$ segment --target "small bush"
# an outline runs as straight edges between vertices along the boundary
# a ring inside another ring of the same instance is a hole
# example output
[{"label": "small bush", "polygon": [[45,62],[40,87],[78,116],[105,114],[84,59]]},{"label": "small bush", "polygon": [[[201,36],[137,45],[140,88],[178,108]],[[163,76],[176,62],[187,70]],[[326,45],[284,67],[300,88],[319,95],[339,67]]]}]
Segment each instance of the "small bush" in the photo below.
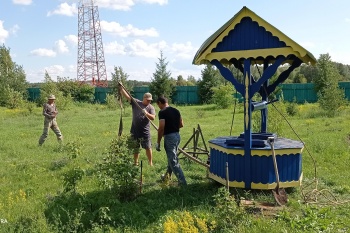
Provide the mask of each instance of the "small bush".
[{"label": "small bush", "polygon": [[294,116],[298,114],[299,113],[298,104],[294,102],[290,102],[292,103],[288,103],[286,107],[287,114],[290,116]]},{"label": "small bush", "polygon": [[332,117],[334,117],[339,109],[343,106],[344,106],[346,102],[345,99],[345,95],[344,90],[337,88],[333,88],[331,87],[325,91],[321,92],[322,91],[318,92],[318,102],[320,105],[321,109],[325,110],[327,112],[327,116]]},{"label": "small bush", "polygon": [[[283,129],[281,122],[284,122],[285,120],[283,116],[285,116],[287,112],[286,108],[285,103],[281,102],[276,102],[278,103],[273,103],[268,105],[268,114],[267,127],[267,131],[273,133],[277,133],[279,136],[283,134]],[[261,132],[261,112],[259,111],[254,111],[252,114],[252,131],[255,132]]]},{"label": "small bush", "polygon": [[78,167],[76,168],[74,168],[74,169],[67,172],[63,175],[64,177],[63,182],[64,180],[64,192],[72,192],[76,193],[77,185],[80,180],[84,177],[85,171],[82,169]]},{"label": "small bush", "polygon": [[129,201],[134,199],[138,196],[138,191],[139,183],[137,179],[139,174],[138,167],[134,166],[132,157],[133,151],[136,142],[132,139],[130,135],[121,135],[123,136],[113,139],[108,151],[102,162],[98,164],[97,171],[99,181],[102,186],[116,193],[119,200],[124,201]]},{"label": "small bush", "polygon": [[119,106],[119,105],[114,95],[112,94],[107,94],[106,99],[106,105],[108,109],[113,109],[113,110],[118,108]]},{"label": "small bush", "polygon": [[216,195],[214,195],[215,207],[214,213],[216,217],[217,221],[217,232],[235,232],[235,229],[238,229],[239,225],[243,223],[248,220],[248,216],[243,209],[239,207],[236,201],[234,196],[230,195],[229,191],[224,187],[220,187]]},{"label": "small bush", "polygon": [[25,108],[28,110],[29,114],[32,114],[36,106],[35,103],[27,101],[25,103]]},{"label": "small bush", "polygon": [[4,86],[6,87],[1,88],[0,99],[0,104],[10,109],[13,109],[18,108],[23,105],[24,101],[23,99],[23,95],[19,92],[15,90],[8,86]]},{"label": "small bush", "polygon": [[233,85],[227,84],[229,85],[222,85],[218,87],[212,87],[213,94],[212,98],[212,102],[219,108],[222,109],[226,109],[230,106],[231,106],[234,101],[233,93],[234,89]]}]

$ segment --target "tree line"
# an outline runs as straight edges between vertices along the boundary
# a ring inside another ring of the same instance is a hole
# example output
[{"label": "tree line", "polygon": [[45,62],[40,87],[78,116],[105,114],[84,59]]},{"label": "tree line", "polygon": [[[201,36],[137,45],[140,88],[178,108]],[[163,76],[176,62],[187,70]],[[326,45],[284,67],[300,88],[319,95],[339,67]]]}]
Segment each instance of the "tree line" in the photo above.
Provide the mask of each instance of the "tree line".
[{"label": "tree line", "polygon": [[[232,101],[231,97],[234,92],[234,88],[231,83],[222,77],[219,71],[216,67],[209,64],[204,67],[201,72],[201,77],[197,78],[193,76],[189,76],[185,78],[181,75],[175,78],[172,77],[171,71],[168,70],[168,63],[162,51],[160,51],[160,56],[155,66],[155,70],[149,82],[133,80],[129,80],[129,75],[125,72],[121,66],[114,66],[114,73],[111,73],[112,78],[109,82],[109,87],[112,88],[114,96],[118,97],[118,82],[122,82],[127,89],[131,91],[136,86],[148,86],[155,99],[159,96],[164,95],[168,97],[170,102],[176,86],[198,86],[200,102],[204,104],[209,103],[217,103],[228,102],[221,107],[229,106]],[[13,62],[10,53],[10,49],[4,45],[0,47],[0,106],[15,108],[20,106],[28,98],[27,87],[40,87],[40,96],[43,96],[37,102],[38,105],[42,104],[48,93],[54,93],[65,102],[75,101],[82,102],[91,102],[94,98],[94,87],[86,83],[80,83],[76,80],[66,77],[57,77],[57,82],[53,80],[46,71],[44,81],[45,82],[32,84],[27,82],[25,73],[23,67]],[[315,67],[304,63],[290,74],[285,83],[315,83],[316,92],[318,93],[321,105],[334,108],[334,104],[326,104],[325,101],[330,98],[341,105],[344,95],[337,85],[338,81],[350,81],[350,66],[341,63],[333,62],[329,54],[321,54]],[[262,74],[262,67],[258,65],[251,65],[251,74],[257,80]],[[229,68],[238,81],[243,83],[243,74],[233,66]],[[288,69],[289,65],[284,65],[279,67],[277,71],[269,82],[273,82],[284,70]],[[340,107],[337,103],[335,106]]]}]

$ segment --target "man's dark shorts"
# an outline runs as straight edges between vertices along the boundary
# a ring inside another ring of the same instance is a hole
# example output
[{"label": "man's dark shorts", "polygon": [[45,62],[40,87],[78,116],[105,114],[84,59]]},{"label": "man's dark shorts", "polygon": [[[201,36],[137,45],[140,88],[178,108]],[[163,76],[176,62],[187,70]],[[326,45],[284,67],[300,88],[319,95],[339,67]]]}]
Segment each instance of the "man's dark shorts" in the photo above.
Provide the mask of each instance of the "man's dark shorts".
[{"label": "man's dark shorts", "polygon": [[149,138],[137,138],[133,137],[133,139],[137,142],[135,143],[134,152],[135,154],[140,152],[140,148],[147,149],[153,148],[152,147],[151,139]]}]

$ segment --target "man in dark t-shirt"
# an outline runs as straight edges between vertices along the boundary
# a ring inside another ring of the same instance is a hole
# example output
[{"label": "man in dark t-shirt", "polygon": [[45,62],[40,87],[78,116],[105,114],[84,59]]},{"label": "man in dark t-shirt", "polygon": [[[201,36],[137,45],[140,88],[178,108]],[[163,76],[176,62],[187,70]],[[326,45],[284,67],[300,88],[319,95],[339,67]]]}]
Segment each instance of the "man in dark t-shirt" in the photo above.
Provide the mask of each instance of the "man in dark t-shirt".
[{"label": "man in dark t-shirt", "polygon": [[132,109],[132,123],[131,127],[130,132],[133,138],[133,139],[137,141],[137,145],[134,151],[134,164],[138,165],[140,149],[140,146],[145,149],[148,160],[150,166],[153,166],[152,157],[152,147],[150,129],[150,120],[155,120],[155,110],[151,103],[152,99],[152,95],[149,93],[145,93],[142,101],[132,97],[120,86],[121,94],[131,103]]},{"label": "man in dark t-shirt", "polygon": [[[186,185],[187,183],[179,162],[177,154],[178,149],[180,142],[180,138],[179,129],[183,127],[183,121],[180,113],[177,109],[172,107],[168,105],[168,100],[164,97],[159,97],[157,100],[157,104],[160,109],[159,114],[159,123],[157,143],[156,147],[159,152],[160,150],[160,143],[163,136],[164,138],[164,148],[166,152],[168,163],[166,174],[170,177],[173,172],[178,180],[179,185]],[[166,177],[163,174],[162,177]]]}]

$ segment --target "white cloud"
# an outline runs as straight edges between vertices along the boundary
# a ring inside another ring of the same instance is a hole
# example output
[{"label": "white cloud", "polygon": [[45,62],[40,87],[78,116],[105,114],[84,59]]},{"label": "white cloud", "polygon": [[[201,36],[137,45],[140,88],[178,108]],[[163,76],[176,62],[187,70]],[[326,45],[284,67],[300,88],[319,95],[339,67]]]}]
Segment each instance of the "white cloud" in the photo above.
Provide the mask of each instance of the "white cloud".
[{"label": "white cloud", "polygon": [[347,52],[347,51],[332,50],[328,50],[330,51],[329,54],[331,57],[331,59],[332,61],[341,63],[345,65],[350,65],[350,58]]},{"label": "white cloud", "polygon": [[11,34],[12,34],[16,35],[18,30],[20,29],[20,28],[17,24],[13,26],[10,30]]},{"label": "white cloud", "polygon": [[131,7],[135,5],[135,4],[134,0],[96,0],[95,3],[96,6],[103,8],[107,8],[115,10],[120,10],[127,11],[131,9]]},{"label": "white cloud", "polygon": [[125,70],[126,72],[129,76],[129,80],[147,81],[151,81],[152,76],[153,78],[153,72],[154,74],[155,70],[145,69],[136,70],[138,69],[133,69],[131,70]]},{"label": "white cloud", "polygon": [[350,23],[350,18],[346,18],[345,21],[346,23]]},{"label": "white cloud", "polygon": [[26,70],[26,80],[32,83],[38,82],[42,82],[44,81],[45,73],[47,72],[54,81],[57,81],[57,76],[61,77],[65,77],[74,78],[76,77],[77,70],[75,65],[70,65],[66,68],[61,65],[51,65],[53,66],[48,66],[40,69],[38,70],[32,70],[30,69]]},{"label": "white cloud", "polygon": [[124,27],[119,24],[120,23],[114,22],[101,21],[100,24],[101,26],[101,30],[110,33],[117,35],[121,37],[127,37],[131,36],[136,37],[146,36],[151,37],[158,37],[159,35],[155,28],[151,28],[143,30],[141,29],[136,28],[130,24]]},{"label": "white cloud", "polygon": [[70,44],[76,46],[78,43],[78,37],[75,35],[69,35],[64,37],[65,41],[66,41]]},{"label": "white cloud", "polygon": [[73,73],[76,74],[77,72],[77,66],[75,65],[69,65],[68,67],[68,71],[69,73]]},{"label": "white cloud", "polygon": [[26,69],[26,80],[31,83],[42,82],[44,81],[44,75],[44,74],[46,74],[41,71],[37,71],[29,69]]},{"label": "white cloud", "polygon": [[78,12],[78,10],[75,3],[74,3],[71,5],[70,5],[66,3],[63,3],[59,5],[58,8],[53,11],[49,11],[47,14],[47,16],[56,15],[56,14],[58,15],[73,16],[77,14]]},{"label": "white cloud", "polygon": [[168,2],[168,0],[143,0],[141,1],[149,4],[153,4],[166,5]]},{"label": "white cloud", "polygon": [[6,30],[5,29],[3,26],[3,21],[0,20],[0,43],[5,43],[6,38],[9,36],[9,32]]},{"label": "white cloud", "polygon": [[[53,50],[51,49],[41,48],[33,50],[30,53],[31,55],[45,57],[56,57],[57,54],[69,53],[69,49],[66,42],[64,40],[60,39],[61,40],[56,41],[54,45],[54,49]],[[65,36],[64,38],[67,42],[72,44],[75,45],[77,44],[77,37],[73,35],[67,35],[69,36]]]},{"label": "white cloud", "polygon": [[104,44],[104,52],[107,54],[112,54],[133,56],[151,58],[160,58],[160,51],[168,51],[176,57],[182,59],[192,59],[192,58],[197,50],[192,46],[191,41],[184,44],[179,44],[175,43],[170,48],[165,41],[161,41],[156,43],[151,43],[149,44],[143,40],[137,39],[133,41],[126,44],[120,44],[116,41]]},{"label": "white cloud", "polygon": [[65,42],[66,41],[60,40],[59,40],[55,42],[55,50],[59,53],[68,53],[69,51],[69,50]]},{"label": "white cloud", "polygon": [[43,48],[39,48],[39,49],[32,50],[30,53],[31,55],[43,57],[54,57],[56,56],[56,52],[55,51]]},{"label": "white cloud", "polygon": [[316,47],[316,45],[312,42],[308,41],[306,42],[301,42],[300,45],[309,50]]},{"label": "white cloud", "polygon": [[104,52],[107,54],[111,54],[124,55],[126,54],[125,50],[125,46],[120,44],[119,43],[115,41],[115,42],[108,43],[104,45]]},{"label": "white cloud", "polygon": [[14,4],[23,5],[30,5],[32,2],[32,0],[14,0],[12,1]]},{"label": "white cloud", "polygon": [[168,0],[96,0],[95,3],[98,7],[105,8],[107,8],[115,10],[121,10],[126,11],[131,10],[132,7],[138,2],[149,4],[153,4],[166,5],[168,2]]},{"label": "white cloud", "polygon": [[65,68],[63,66],[59,65],[51,65],[53,66],[46,67],[44,68],[44,72],[46,71],[49,75],[54,81],[57,81],[57,76],[64,77]]},{"label": "white cloud", "polygon": [[171,69],[172,76],[173,78],[177,78],[180,74],[185,79],[187,79],[190,75],[196,78],[196,79],[200,79],[201,77],[201,72],[203,68],[204,70],[204,66],[200,65],[202,66],[196,66],[192,68],[194,69],[177,69],[173,67],[169,67],[170,71]]},{"label": "white cloud", "polygon": [[165,41],[160,41],[159,43],[147,44],[145,41],[138,39],[130,43],[126,46],[126,53],[132,56],[137,56],[151,58],[156,58],[160,57],[160,51],[166,49],[167,45]]},{"label": "white cloud", "polygon": [[43,82],[45,77],[45,73],[47,72],[54,81],[57,81],[57,76],[64,77],[65,68],[63,66],[59,65],[54,65],[50,66],[44,67],[43,68],[36,70],[30,69],[26,70],[26,80],[32,83],[39,82]]},{"label": "white cloud", "polygon": [[181,59],[192,59],[194,55],[195,54],[197,49],[193,47],[191,42],[187,42],[184,44],[180,43],[176,43],[172,44],[171,49],[175,54],[175,56]]}]

